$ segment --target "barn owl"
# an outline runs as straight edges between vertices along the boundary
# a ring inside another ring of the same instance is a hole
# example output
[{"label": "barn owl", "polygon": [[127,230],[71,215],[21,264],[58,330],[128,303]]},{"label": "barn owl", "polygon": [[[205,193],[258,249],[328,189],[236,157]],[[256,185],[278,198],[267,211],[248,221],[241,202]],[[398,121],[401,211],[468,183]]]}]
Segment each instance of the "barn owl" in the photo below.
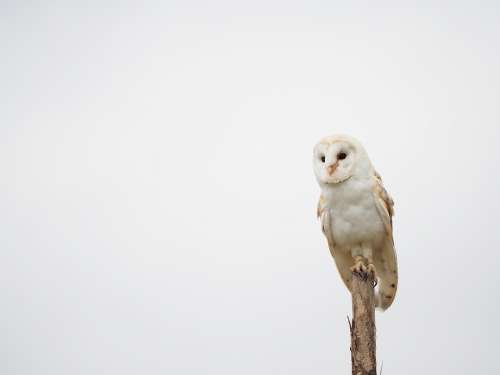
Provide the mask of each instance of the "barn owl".
[{"label": "barn owl", "polygon": [[368,156],[360,142],[351,137],[342,135],[324,137],[314,148],[313,164],[315,175],[321,189],[317,212],[317,216],[321,219],[322,229],[341,277],[348,289],[350,289],[352,271],[363,272],[373,272],[378,283],[378,289],[376,295],[376,306],[385,311],[392,303],[395,297],[398,279],[397,262],[392,233],[393,201],[383,186],[381,177],[374,169]]}]

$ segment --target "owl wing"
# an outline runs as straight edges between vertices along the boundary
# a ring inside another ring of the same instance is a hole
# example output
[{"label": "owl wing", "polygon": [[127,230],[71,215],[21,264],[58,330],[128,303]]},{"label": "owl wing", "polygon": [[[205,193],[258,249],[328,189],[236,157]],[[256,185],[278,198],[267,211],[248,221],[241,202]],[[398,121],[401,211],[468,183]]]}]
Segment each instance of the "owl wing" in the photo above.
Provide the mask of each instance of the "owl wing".
[{"label": "owl wing", "polygon": [[331,213],[329,209],[325,208],[323,195],[318,202],[317,215],[321,220],[322,226],[322,230],[327,240],[330,252],[335,261],[339,273],[344,283],[349,290],[351,289],[351,272],[350,268],[353,262],[351,254],[349,252],[335,251],[335,241],[333,235],[331,217]]},{"label": "owl wing", "polygon": [[394,214],[394,203],[392,199],[385,189],[382,182],[381,176],[376,171],[374,174],[374,185],[373,190],[374,200],[380,217],[386,229],[386,237],[380,250],[374,253],[374,261],[379,279],[379,288],[377,298],[377,306],[385,310],[391,305],[395,297],[398,281],[398,270],[396,253],[393,238],[393,231],[392,218]]},{"label": "owl wing", "polygon": [[374,172],[374,187],[373,191],[377,209],[386,229],[387,234],[392,239],[392,218],[394,214],[394,204],[393,200],[384,187],[381,176],[376,172]]}]

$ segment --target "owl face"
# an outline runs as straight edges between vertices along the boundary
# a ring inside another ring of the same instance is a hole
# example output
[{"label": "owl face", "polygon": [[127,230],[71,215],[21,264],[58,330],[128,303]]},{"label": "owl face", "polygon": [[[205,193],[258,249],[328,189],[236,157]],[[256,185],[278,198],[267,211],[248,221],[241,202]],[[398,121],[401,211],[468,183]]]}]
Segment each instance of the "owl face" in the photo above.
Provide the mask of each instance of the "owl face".
[{"label": "owl face", "polygon": [[324,138],[315,146],[314,151],[313,164],[316,177],[320,183],[329,184],[335,184],[340,183],[348,179],[355,173],[355,169],[361,152],[356,142],[344,136],[333,136]]}]

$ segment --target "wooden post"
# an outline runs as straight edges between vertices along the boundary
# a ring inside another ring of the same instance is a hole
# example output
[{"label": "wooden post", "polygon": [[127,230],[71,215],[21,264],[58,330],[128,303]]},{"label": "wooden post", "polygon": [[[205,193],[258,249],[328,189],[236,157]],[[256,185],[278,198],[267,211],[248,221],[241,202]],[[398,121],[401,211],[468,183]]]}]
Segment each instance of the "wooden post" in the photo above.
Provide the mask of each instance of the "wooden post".
[{"label": "wooden post", "polygon": [[352,302],[353,314],[352,323],[349,321],[351,337],[351,351],[352,375],[377,375],[376,364],[376,337],[375,314],[374,277],[373,273],[368,274],[366,273],[352,272]]}]

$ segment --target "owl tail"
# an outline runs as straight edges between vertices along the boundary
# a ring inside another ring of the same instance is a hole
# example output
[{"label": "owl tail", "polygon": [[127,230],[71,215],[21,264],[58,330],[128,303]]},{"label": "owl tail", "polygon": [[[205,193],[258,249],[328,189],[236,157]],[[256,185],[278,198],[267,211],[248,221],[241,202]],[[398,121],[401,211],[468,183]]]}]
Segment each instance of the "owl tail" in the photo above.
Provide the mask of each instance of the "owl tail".
[{"label": "owl tail", "polygon": [[390,307],[393,302],[395,297],[396,287],[392,287],[391,285],[396,285],[393,283],[390,282],[392,281],[379,278],[378,290],[375,297],[376,299],[376,307],[384,311],[389,307]]},{"label": "owl tail", "polygon": [[381,257],[377,257],[375,263],[378,279],[378,285],[376,295],[376,307],[382,310],[386,310],[393,302],[395,298],[398,284],[398,273],[396,255],[392,241],[388,240],[382,250]]}]

